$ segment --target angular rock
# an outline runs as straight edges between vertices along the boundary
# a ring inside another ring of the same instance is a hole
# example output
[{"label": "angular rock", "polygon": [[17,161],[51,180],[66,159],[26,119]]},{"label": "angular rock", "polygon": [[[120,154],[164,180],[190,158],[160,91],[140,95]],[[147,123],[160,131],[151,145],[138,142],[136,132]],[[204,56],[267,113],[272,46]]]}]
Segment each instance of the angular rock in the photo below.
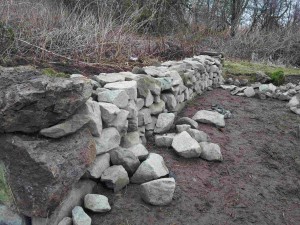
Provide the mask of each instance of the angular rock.
[{"label": "angular rock", "polygon": [[138,122],[139,126],[141,126],[149,124],[152,122],[151,113],[150,109],[146,108],[141,109],[138,113]]},{"label": "angular rock", "polygon": [[105,91],[98,93],[98,101],[100,102],[104,102],[111,103],[115,105],[120,108],[123,108],[127,106],[128,105],[129,97],[126,92],[127,91],[121,90],[107,90],[109,91]]},{"label": "angular rock", "polygon": [[256,73],[256,81],[264,84],[265,83],[270,82],[271,80],[271,78],[264,73],[265,72],[259,71]]},{"label": "angular rock", "polygon": [[108,199],[107,197],[103,195],[93,194],[89,194],[85,196],[84,201],[84,206],[85,208],[90,210],[93,212],[101,212],[99,213],[107,212],[111,210],[110,203],[109,205]]},{"label": "angular rock", "polygon": [[300,94],[297,95],[292,97],[288,104],[287,103],[287,107],[298,107],[296,106],[300,105]]},{"label": "angular rock", "polygon": [[161,97],[162,99],[165,103],[166,104],[166,108],[170,111],[174,111],[176,110],[177,102],[177,101],[174,95],[172,94],[162,94]]},{"label": "angular rock", "polygon": [[[0,159],[4,161],[5,165],[10,165],[7,167],[8,177],[8,183],[12,191],[15,201],[17,207],[22,214],[29,216],[35,216],[46,217],[60,204],[74,183],[76,183],[85,172],[87,167],[91,165],[96,156],[96,147],[92,136],[88,130],[84,129],[70,136],[60,139],[42,139],[35,136],[30,136],[18,134],[6,134],[0,135],[1,150]],[[19,175],[22,170],[22,176]]]},{"label": "angular rock", "polygon": [[175,119],[175,114],[171,113],[163,113],[159,114],[154,131],[154,133],[164,133],[168,131],[172,126]]},{"label": "angular rock", "polygon": [[217,112],[213,111],[204,110],[200,110],[194,115],[192,119],[198,122],[210,124],[213,124],[219,127],[225,127],[225,124],[224,115],[221,114]]},{"label": "angular rock", "polygon": [[152,122],[148,124],[147,123],[145,127],[146,131],[150,131],[148,130],[154,131],[156,125],[157,119],[158,118],[153,116],[151,117],[152,121]]},{"label": "angular rock", "polygon": [[[142,98],[137,98],[137,101],[136,106],[138,111],[142,109],[143,108],[145,104],[145,100]],[[151,102],[150,106],[152,104]]]},{"label": "angular rock", "polygon": [[64,218],[60,221],[58,225],[72,225],[73,223],[72,219],[70,217],[66,217]]},{"label": "angular rock", "polygon": [[193,138],[198,142],[207,142],[211,139],[209,137],[205,132],[197,130],[198,129],[188,129],[187,131],[190,135]]},{"label": "angular rock", "polygon": [[105,88],[112,90],[122,90],[126,91],[126,92],[129,97],[129,99],[136,100],[137,98],[137,82],[135,81],[124,81],[122,82],[118,82],[106,84],[104,87]]},{"label": "angular rock", "polygon": [[146,97],[145,98],[145,106],[148,107],[154,103],[154,99],[153,94],[149,91]]},{"label": "angular rock", "polygon": [[140,140],[139,136],[139,132],[130,132],[128,133],[123,137],[121,145],[125,148],[129,148],[133,146],[141,143]]},{"label": "angular rock", "polygon": [[3,225],[26,225],[25,219],[21,216],[14,212],[10,210],[7,206],[3,205],[0,204],[0,224]]},{"label": "angular rock", "polygon": [[191,126],[186,124],[181,124],[183,125],[176,125],[177,134],[178,133],[182,133],[180,132],[186,131],[191,128]]},{"label": "angular rock", "polygon": [[129,184],[129,180],[128,175],[126,171],[123,166],[119,165],[115,165],[110,167],[105,170],[101,177],[101,182],[104,182],[107,187],[114,190],[114,192],[118,192],[128,184]]},{"label": "angular rock", "polygon": [[138,159],[142,161],[146,159],[148,157],[149,153],[148,151],[143,144],[139,144],[135,145],[127,149],[127,150],[132,152]]},{"label": "angular rock", "polygon": [[121,137],[117,129],[113,127],[108,128],[104,129],[103,128],[102,134],[100,138],[95,138],[96,145],[96,149],[97,155],[105,153],[119,146],[121,141]]},{"label": "angular rock", "polygon": [[195,158],[200,156],[201,152],[201,148],[198,142],[194,139],[185,131],[184,131],[181,133],[176,135],[173,139],[172,146],[173,148],[178,154],[179,155],[185,158]]},{"label": "angular rock", "polygon": [[116,105],[109,103],[100,102],[99,105],[100,105],[101,115],[103,122],[108,123],[113,121],[117,116],[120,112],[120,110]]},{"label": "angular rock", "polygon": [[39,72],[29,68],[23,69],[26,67],[8,68],[0,67],[0,133],[7,132],[14,132],[18,131],[26,133],[32,133],[37,132],[44,128],[52,126],[68,118],[75,113],[77,109],[83,105],[92,95],[92,84],[86,79],[69,79],[52,77],[43,75]]},{"label": "angular rock", "polygon": [[43,218],[33,217],[32,220],[32,225],[56,225],[66,217],[67,217],[71,214],[70,213],[74,207],[79,205],[83,205],[83,200],[85,195],[92,193],[93,188],[96,186],[96,183],[90,180],[81,180],[73,186],[72,189],[67,195],[61,204],[56,208],[54,212],[51,216],[47,218]]},{"label": "angular rock", "polygon": [[172,85],[174,86],[178,85],[183,84],[183,81],[181,77],[177,71],[173,70],[169,71],[167,71],[164,75],[167,77],[171,77],[172,79]]},{"label": "angular rock", "polygon": [[148,95],[150,91],[152,94],[159,95],[161,91],[161,86],[160,82],[155,79],[155,78],[147,76],[142,76],[141,78],[137,80],[137,87],[139,96],[146,98]]},{"label": "angular rock", "polygon": [[76,225],[91,225],[92,220],[91,219],[84,211],[81,206],[76,206],[72,211],[73,224]]},{"label": "angular rock", "polygon": [[201,142],[200,144],[202,151],[200,157],[206,160],[211,161],[223,161],[223,159],[219,145],[212,143],[205,142]]},{"label": "angular rock", "polygon": [[128,119],[130,119],[134,118],[138,116],[138,109],[136,104],[134,100],[130,100],[128,104],[124,109],[128,111],[129,112]]},{"label": "angular rock", "polygon": [[134,153],[128,150],[122,148],[118,148],[110,152],[110,156],[112,164],[115,165],[122,165],[130,176],[134,174],[134,173],[137,169],[139,167],[140,163],[139,159],[136,157]]},{"label": "angular rock", "polygon": [[161,113],[165,110],[165,103],[166,102],[162,101],[158,103],[154,103],[149,107],[150,109],[151,115],[157,115]]},{"label": "angular rock", "polygon": [[128,120],[128,127],[127,132],[133,132],[138,130],[138,117],[135,118],[129,119]]},{"label": "angular rock", "polygon": [[166,69],[168,68],[164,67],[148,66],[143,68],[145,69],[144,70],[146,73],[147,74],[154,77],[161,77],[165,76],[162,74],[168,70]]},{"label": "angular rock", "polygon": [[112,83],[116,82],[125,81],[125,76],[122,75],[118,73],[102,73],[97,76],[94,76],[94,79],[102,85],[104,85],[108,83]]},{"label": "angular rock", "polygon": [[159,147],[171,147],[173,140],[176,134],[174,133],[168,133],[170,134],[156,135],[155,136],[155,145]]},{"label": "angular rock", "polygon": [[95,160],[92,165],[88,168],[89,176],[90,177],[95,179],[99,179],[106,168],[107,169],[110,165],[110,154],[108,153],[107,153],[97,156]]},{"label": "angular rock", "polygon": [[84,126],[88,127],[91,132],[93,136],[98,137],[101,135],[102,130],[102,126],[101,113],[99,105],[96,101],[88,100],[75,114],[63,122],[61,123],[48,128],[45,128],[40,131],[40,134],[46,137],[55,138],[60,138],[68,135],[74,133]]},{"label": "angular rock", "polygon": [[183,117],[179,119],[175,122],[175,125],[179,125],[186,124],[190,125],[192,128],[197,129],[198,127],[198,123],[194,120],[188,117]]},{"label": "angular rock", "polygon": [[147,182],[148,183],[143,183],[141,186],[141,196],[143,200],[147,203],[158,206],[164,206],[170,204],[172,200],[176,185],[174,178],[164,178],[156,180]]},{"label": "angular rock", "polygon": [[116,118],[113,121],[106,123],[107,128],[108,127],[115,127],[121,135],[125,134],[127,132],[128,126],[128,120],[127,120],[129,113],[128,111],[121,109],[119,113],[118,113]]},{"label": "angular rock", "polygon": [[154,78],[160,82],[161,89],[162,91],[166,90],[170,90],[172,87],[172,78],[168,77],[164,77],[160,78]]},{"label": "angular rock", "polygon": [[255,92],[253,87],[247,87],[244,91],[244,93],[247,97],[251,97],[255,96]]},{"label": "angular rock", "polygon": [[143,162],[141,164],[130,180],[133,183],[139,183],[139,184],[162,177],[168,174],[169,172],[168,168],[166,166],[162,156],[159,155],[154,153],[150,153],[147,159]]}]

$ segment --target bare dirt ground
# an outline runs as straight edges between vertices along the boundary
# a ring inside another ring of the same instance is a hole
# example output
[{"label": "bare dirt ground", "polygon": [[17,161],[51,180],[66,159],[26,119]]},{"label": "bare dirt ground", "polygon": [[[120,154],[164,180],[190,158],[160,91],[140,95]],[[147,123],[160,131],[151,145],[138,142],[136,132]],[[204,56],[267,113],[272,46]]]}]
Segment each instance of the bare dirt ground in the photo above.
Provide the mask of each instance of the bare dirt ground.
[{"label": "bare dirt ground", "polygon": [[193,100],[180,115],[192,117],[199,109],[210,109],[212,104],[217,103],[222,105],[233,112],[234,118],[226,120],[226,127],[220,130],[209,125],[200,124],[199,129],[208,133],[213,143],[218,143],[221,147],[224,159],[223,163],[209,162],[199,159],[184,159],[179,157],[170,149],[156,147],[150,142],[147,147],[149,151],[161,154],[177,183],[174,199],[170,206],[163,207],[149,206],[140,199],[138,185],[130,185],[119,193],[115,194],[98,184],[97,192],[108,196],[113,210],[105,215],[90,214],[94,225],[131,225],[154,224],[164,225],[237,224],[262,224],[295,225],[300,224],[300,141],[297,137],[296,126],[300,124],[300,117],[292,113],[285,107],[286,102],[274,100],[263,100],[232,96],[227,91],[216,89]]}]

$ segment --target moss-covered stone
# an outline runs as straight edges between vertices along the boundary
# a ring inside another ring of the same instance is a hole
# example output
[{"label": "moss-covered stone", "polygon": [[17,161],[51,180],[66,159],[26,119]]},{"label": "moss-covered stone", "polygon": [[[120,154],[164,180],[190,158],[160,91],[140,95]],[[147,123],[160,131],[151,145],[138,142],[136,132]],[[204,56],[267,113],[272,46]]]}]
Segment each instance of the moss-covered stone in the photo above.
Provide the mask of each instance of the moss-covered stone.
[{"label": "moss-covered stone", "polygon": [[51,68],[46,68],[42,70],[42,73],[45,75],[52,77],[57,77],[67,78],[71,77],[67,74],[60,72],[58,72]]}]

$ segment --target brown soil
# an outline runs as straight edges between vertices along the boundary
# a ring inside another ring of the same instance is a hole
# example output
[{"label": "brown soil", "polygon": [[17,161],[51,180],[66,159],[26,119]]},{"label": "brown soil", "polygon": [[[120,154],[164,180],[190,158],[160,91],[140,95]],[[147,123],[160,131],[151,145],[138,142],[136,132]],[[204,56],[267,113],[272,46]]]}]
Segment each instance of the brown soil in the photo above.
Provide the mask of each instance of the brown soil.
[{"label": "brown soil", "polygon": [[160,153],[164,158],[169,169],[176,180],[177,184],[173,202],[169,206],[163,207],[156,207],[148,205],[141,200],[138,185],[130,185],[119,193],[115,194],[98,184],[97,192],[108,196],[113,210],[106,214],[90,214],[93,224],[126,225],[159,224],[163,225],[236,224],[284,224],[293,225],[300,224],[300,141],[297,137],[296,126],[300,124],[300,117],[290,112],[285,106],[285,102],[274,100],[263,100],[233,96],[226,91],[217,89],[211,92],[207,92],[189,104],[180,116],[187,116],[192,117],[199,109],[209,109],[213,103],[217,103],[222,105],[233,112],[234,118],[227,120],[225,129],[218,129],[209,125],[200,124],[199,129],[205,131],[210,135],[212,142],[217,143],[221,146],[224,159],[222,163],[210,162],[199,159],[183,159],[176,155],[171,149],[157,148],[150,142],[147,148],[152,152]]}]

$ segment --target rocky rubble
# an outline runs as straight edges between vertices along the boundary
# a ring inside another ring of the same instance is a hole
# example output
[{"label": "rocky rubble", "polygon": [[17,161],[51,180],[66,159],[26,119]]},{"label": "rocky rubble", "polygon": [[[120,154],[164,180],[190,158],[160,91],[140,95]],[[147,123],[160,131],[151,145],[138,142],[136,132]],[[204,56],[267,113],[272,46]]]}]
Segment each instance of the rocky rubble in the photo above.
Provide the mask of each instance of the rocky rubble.
[{"label": "rocky rubble", "polygon": [[[0,160],[10,166],[8,172],[13,179],[9,180],[14,195],[18,196],[16,204],[22,214],[32,217],[32,225],[46,225],[69,224],[71,218],[74,224],[92,224],[85,210],[91,210],[99,213],[110,210],[106,197],[90,195],[95,184],[92,180],[99,181],[108,188],[118,192],[131,183],[141,184],[141,197],[145,202],[155,205],[165,205],[171,202],[176,184],[173,178],[163,178],[170,173],[161,155],[148,152],[143,145],[149,137],[155,136],[155,142],[160,146],[174,146],[178,153],[186,157],[202,157],[201,143],[209,141],[209,137],[204,132],[197,130],[199,123],[189,118],[183,118],[174,124],[176,115],[192,97],[214,87],[223,84],[222,65],[219,59],[202,55],[176,62],[171,60],[160,65],[134,69],[138,74],[127,72],[94,75],[91,80],[79,75],[72,75],[70,79],[48,77],[32,69],[19,72],[1,68],[0,100],[0,144],[4,146],[4,154],[0,155]],[[175,144],[182,135],[187,136],[193,145],[188,147]],[[209,121],[219,126],[225,126],[220,115],[220,121]],[[180,134],[166,134],[176,126]],[[18,176],[21,167],[25,169],[22,176]],[[16,163],[14,159],[21,155],[22,159]],[[196,119],[201,122],[210,120]]]}]

